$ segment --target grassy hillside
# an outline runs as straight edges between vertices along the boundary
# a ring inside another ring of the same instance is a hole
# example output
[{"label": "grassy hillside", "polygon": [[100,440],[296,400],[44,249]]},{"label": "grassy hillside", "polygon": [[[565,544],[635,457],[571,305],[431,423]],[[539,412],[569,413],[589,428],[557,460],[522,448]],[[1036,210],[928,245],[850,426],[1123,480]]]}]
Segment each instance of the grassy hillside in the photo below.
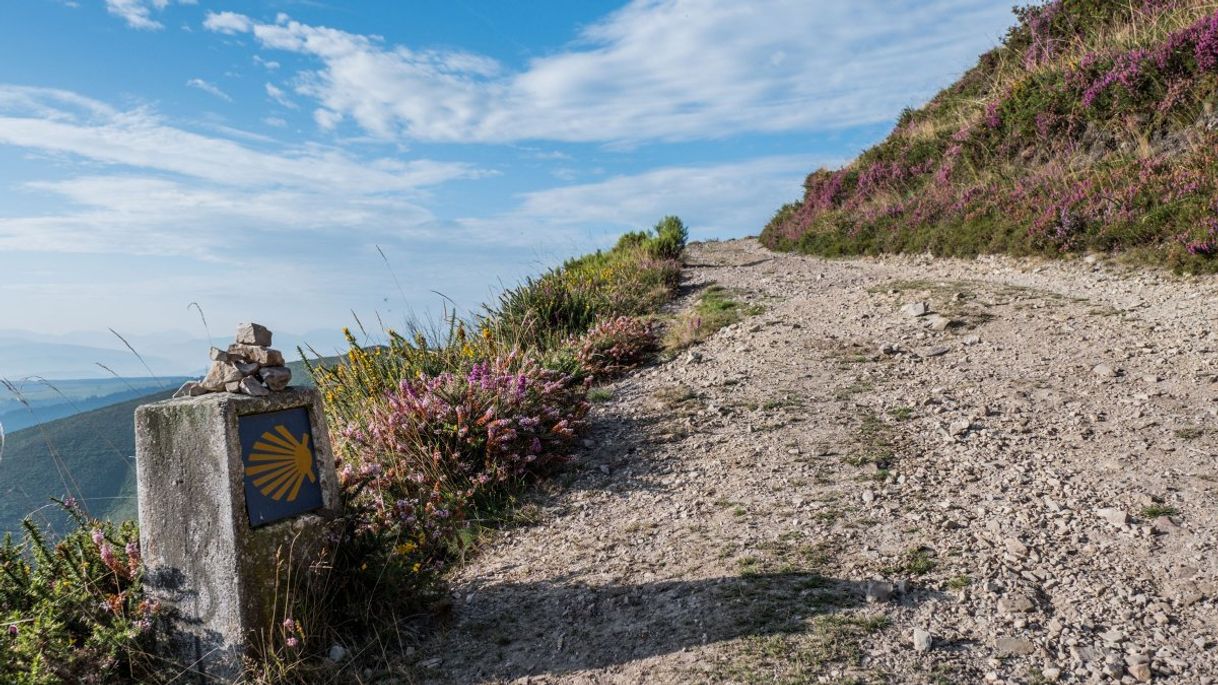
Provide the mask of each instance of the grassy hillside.
[{"label": "grassy hillside", "polygon": [[134,410],[142,403],[168,398],[173,391],[162,391],[154,394],[61,419],[9,434],[0,464],[0,531],[18,531],[22,518],[31,512],[42,508],[36,519],[39,523],[50,523],[59,531],[66,520],[55,507],[45,507],[51,497],[61,498],[70,494],[78,497],[91,514],[105,518],[125,519],[135,517],[134,476]]},{"label": "grassy hillside", "polygon": [[178,377],[149,379],[128,379],[124,378],[68,380],[42,381],[28,381],[15,387],[20,397],[15,396],[11,390],[0,388],[0,401],[0,423],[5,431],[11,433],[42,423],[144,396],[166,388],[176,388],[187,379]]},{"label": "grassy hillside", "polygon": [[[73,494],[81,500],[92,515],[117,521],[136,518],[135,477],[134,411],[139,405],[168,398],[174,390],[156,392],[9,433],[0,462],[0,533],[19,530],[21,518],[38,509],[37,521],[60,528],[66,520],[55,507],[47,507],[50,498]],[[293,372],[293,384],[311,386],[314,382],[302,361],[288,363]],[[319,360],[321,364],[334,365],[340,358],[332,357]]]},{"label": "grassy hillside", "polygon": [[1123,252],[1156,262],[1202,272],[1218,268],[1218,75],[1218,8],[1209,0],[1059,0],[1017,10],[1018,22],[999,47],[982,56],[978,65],[920,109],[904,111],[891,135],[842,170],[817,170],[806,179],[804,199],[781,208],[761,235],[766,246],[832,256],[907,251],[960,255],[994,252],[1057,254],[1086,251]]}]

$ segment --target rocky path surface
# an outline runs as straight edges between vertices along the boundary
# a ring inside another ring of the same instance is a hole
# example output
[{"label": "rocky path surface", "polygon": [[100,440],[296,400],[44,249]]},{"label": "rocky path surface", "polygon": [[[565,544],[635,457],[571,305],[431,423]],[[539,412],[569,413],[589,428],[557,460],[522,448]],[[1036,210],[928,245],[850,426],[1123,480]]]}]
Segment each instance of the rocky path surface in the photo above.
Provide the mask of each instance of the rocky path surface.
[{"label": "rocky path surface", "polygon": [[596,407],[587,448],[540,505],[537,523],[505,533],[455,577],[452,619],[421,653],[421,672],[427,682],[480,683],[1127,682],[1218,683],[1218,334],[1214,322],[1218,284],[1083,262],[1053,263],[997,258],[964,261],[911,258],[835,261],[772,253],[745,240],[691,246],[686,304],[713,281],[766,308],[671,362],[650,368],[612,385],[613,399]]}]

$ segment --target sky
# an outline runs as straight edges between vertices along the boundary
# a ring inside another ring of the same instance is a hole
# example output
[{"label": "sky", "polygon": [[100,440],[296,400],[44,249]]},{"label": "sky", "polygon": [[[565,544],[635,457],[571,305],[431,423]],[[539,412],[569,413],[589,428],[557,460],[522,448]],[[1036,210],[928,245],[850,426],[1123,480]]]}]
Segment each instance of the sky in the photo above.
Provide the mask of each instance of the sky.
[{"label": "sky", "polygon": [[131,335],[183,330],[202,336],[201,308],[214,335],[248,319],[285,331],[337,330],[358,318],[368,326],[398,326],[412,314],[432,317],[446,305],[469,311],[501,289],[576,254],[608,246],[623,231],[649,227],[668,213],[683,217],[696,239],[757,235],[779,205],[799,198],[804,177],[817,167],[841,165],[884,136],[903,107],[919,105],[967,70],[1012,24],[1009,3],[968,0],[579,0],[359,0],[9,0],[0,15],[0,327],[53,337],[110,328]]}]

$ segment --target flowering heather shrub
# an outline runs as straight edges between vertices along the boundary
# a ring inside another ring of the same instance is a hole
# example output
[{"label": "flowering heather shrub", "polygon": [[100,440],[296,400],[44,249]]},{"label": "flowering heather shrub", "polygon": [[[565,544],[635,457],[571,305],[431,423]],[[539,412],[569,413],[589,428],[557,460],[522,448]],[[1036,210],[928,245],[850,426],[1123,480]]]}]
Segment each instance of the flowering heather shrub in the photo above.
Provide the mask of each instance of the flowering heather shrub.
[{"label": "flowering heather shrub", "polygon": [[[390,330],[387,345],[365,349],[346,331],[350,349],[340,365],[311,367],[335,435],[345,513],[334,525],[322,595],[305,593],[339,631],[400,622],[436,596],[442,574],[484,529],[504,520],[521,488],[567,459],[588,409],[588,378],[634,364],[651,334],[645,324],[629,318],[651,314],[674,295],[682,270],[678,257],[685,244],[684,225],[672,217],[651,233],[639,232],[624,236],[613,249],[578,258],[502,294],[499,301],[471,321],[447,320],[447,330],[401,335]],[[316,646],[319,632],[281,631],[276,647],[286,654]]]},{"label": "flowering heather shrub", "polygon": [[337,442],[341,463],[340,477],[349,496],[365,514],[360,533],[395,539],[392,554],[403,557],[410,573],[421,575],[424,582],[444,567],[461,532],[501,495],[515,491],[528,479],[569,458],[572,443],[587,411],[586,387],[574,379],[512,356],[475,364],[467,373],[446,373],[401,381],[398,389],[367,410],[362,420],[346,425]]},{"label": "flowering heather shrub", "polygon": [[1056,0],[1017,11],[1020,21],[1001,47],[983,56],[975,68],[917,112],[906,114],[888,139],[862,154],[853,164],[836,171],[821,170],[808,177],[802,201],[781,207],[761,234],[765,245],[832,256],[897,251],[929,251],[950,256],[993,252],[1056,254],[1082,250],[1129,251],[1149,260],[1195,270],[1218,270],[1218,253],[1208,227],[1218,216],[1211,201],[1218,191],[1218,10],[1207,0]]},{"label": "flowering heather shrub", "polygon": [[64,507],[79,527],[52,546],[28,520],[24,542],[18,543],[7,536],[0,546],[0,682],[20,684],[93,683],[134,682],[152,673],[153,665],[146,656],[158,607],[144,598],[140,589],[141,567],[137,530],[133,521],[116,528],[112,523],[88,520],[69,500]]},{"label": "flowering heather shrub", "polygon": [[635,317],[618,317],[600,323],[581,337],[578,343],[578,360],[590,376],[603,379],[619,375],[642,364],[658,350],[658,338],[651,322]]}]

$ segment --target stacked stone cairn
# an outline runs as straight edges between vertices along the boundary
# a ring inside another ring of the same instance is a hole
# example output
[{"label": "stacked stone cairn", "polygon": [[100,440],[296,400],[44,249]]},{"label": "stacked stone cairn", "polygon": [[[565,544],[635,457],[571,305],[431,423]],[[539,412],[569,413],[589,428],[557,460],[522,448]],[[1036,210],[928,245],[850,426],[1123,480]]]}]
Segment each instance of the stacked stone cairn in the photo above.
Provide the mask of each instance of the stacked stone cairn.
[{"label": "stacked stone cairn", "polygon": [[255,323],[243,323],[238,326],[234,343],[225,350],[213,347],[210,351],[211,366],[206,376],[201,381],[188,381],[175,393],[174,397],[198,396],[210,393],[225,392],[236,393],[259,397],[285,390],[291,380],[291,370],[284,366],[284,358],[281,352],[271,348],[272,332],[265,327]]}]

